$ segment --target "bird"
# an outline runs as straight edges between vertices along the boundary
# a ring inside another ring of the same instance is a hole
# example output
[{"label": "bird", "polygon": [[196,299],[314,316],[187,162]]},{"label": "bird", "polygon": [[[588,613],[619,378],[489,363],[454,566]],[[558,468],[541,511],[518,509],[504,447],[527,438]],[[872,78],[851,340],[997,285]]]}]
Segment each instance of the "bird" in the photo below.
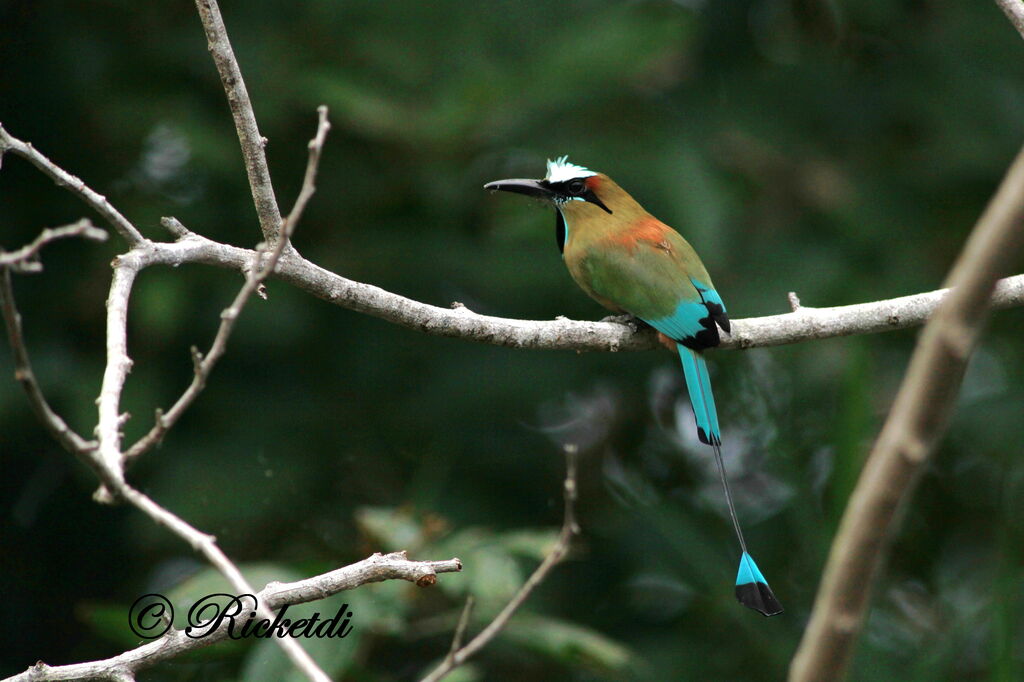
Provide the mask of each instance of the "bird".
[{"label": "bird", "polygon": [[657,330],[659,341],[679,354],[700,442],[712,447],[727,505],[741,551],[734,592],[740,603],[769,617],[784,611],[747,548],[732,497],[721,453],[721,432],[704,351],[720,344],[720,331],[730,332],[730,322],[725,305],[694,248],[675,230],[653,216],[607,175],[569,162],[567,155],[548,161],[544,179],[504,179],[484,184],[486,190],[516,193],[550,202],[556,208],[556,242],[571,276],[587,295],[615,313],[627,313]]}]

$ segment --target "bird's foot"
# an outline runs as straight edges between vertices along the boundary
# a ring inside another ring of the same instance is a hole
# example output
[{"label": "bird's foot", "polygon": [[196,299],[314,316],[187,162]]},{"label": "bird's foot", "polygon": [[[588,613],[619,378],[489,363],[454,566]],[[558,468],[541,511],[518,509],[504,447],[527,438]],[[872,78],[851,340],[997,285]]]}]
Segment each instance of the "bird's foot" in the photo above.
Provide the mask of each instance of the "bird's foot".
[{"label": "bird's foot", "polygon": [[607,316],[599,321],[604,322],[610,322],[629,326],[634,333],[644,329],[650,327],[647,323],[632,314],[627,313],[625,314]]}]

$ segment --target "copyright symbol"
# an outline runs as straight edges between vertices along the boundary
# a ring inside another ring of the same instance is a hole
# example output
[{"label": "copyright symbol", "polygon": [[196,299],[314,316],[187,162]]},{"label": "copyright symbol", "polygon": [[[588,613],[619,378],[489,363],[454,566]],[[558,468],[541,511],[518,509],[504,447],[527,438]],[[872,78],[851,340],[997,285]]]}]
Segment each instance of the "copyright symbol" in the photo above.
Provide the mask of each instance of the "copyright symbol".
[{"label": "copyright symbol", "polygon": [[173,617],[173,608],[169,600],[162,595],[150,593],[139,597],[132,605],[129,611],[129,627],[136,636],[145,639],[156,639],[166,633],[171,628]]}]

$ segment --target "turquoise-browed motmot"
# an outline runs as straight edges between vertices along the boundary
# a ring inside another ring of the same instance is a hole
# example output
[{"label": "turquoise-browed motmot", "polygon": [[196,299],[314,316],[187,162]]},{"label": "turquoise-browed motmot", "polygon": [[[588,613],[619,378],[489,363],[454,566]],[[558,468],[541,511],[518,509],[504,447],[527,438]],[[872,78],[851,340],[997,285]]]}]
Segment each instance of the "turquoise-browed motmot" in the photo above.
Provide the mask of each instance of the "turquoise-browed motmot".
[{"label": "turquoise-browed motmot", "polygon": [[507,191],[550,200],[556,208],[556,239],[571,276],[586,293],[611,311],[629,313],[657,330],[660,340],[679,353],[700,441],[712,447],[741,552],[735,590],[739,602],[769,617],[783,610],[747,549],[734,507],[720,451],[721,434],[707,367],[701,351],[720,344],[719,329],[729,332],[730,324],[726,309],[695,249],[677,232],[655,218],[606,175],[567,162],[567,156],[548,162],[547,175],[541,180],[513,179],[490,182],[484,188]]}]

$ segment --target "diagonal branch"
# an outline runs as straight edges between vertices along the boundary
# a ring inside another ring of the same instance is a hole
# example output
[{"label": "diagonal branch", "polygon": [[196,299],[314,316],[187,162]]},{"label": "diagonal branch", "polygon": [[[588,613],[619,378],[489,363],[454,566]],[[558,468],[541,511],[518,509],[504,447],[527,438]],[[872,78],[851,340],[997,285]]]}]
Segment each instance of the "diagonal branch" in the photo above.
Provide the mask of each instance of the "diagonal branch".
[{"label": "diagonal branch", "polygon": [[575,508],[577,496],[577,449],[575,445],[567,445],[565,449],[566,465],[566,476],[564,482],[564,516],[562,528],[555,544],[514,597],[484,629],[464,646],[460,646],[472,606],[472,601],[467,601],[454,635],[451,649],[438,666],[420,682],[438,682],[493,640],[505,627],[518,608],[528,599],[532,592],[547,576],[554,567],[563,560],[568,553],[572,540],[581,531],[576,519]]},{"label": "diagonal branch", "polygon": [[[258,603],[272,609],[318,600],[370,583],[388,580],[404,580],[412,582],[421,587],[428,587],[436,584],[437,574],[462,571],[462,563],[456,558],[440,561],[410,561],[404,551],[385,555],[375,554],[361,561],[324,574],[293,583],[271,583],[255,595]],[[222,641],[229,636],[226,619],[220,628],[197,638],[189,637],[182,631],[172,629],[160,638],[108,659],[62,666],[49,666],[40,661],[22,673],[9,678],[5,682],[39,682],[61,680],[110,680],[121,674],[126,679],[133,679],[136,673],[157,664]]]},{"label": "diagonal branch", "polygon": [[250,98],[234,53],[216,0],[196,0],[196,5],[207,37],[208,49],[214,61],[228,100],[238,136],[253,198],[264,239],[269,243],[274,243],[281,231],[282,219],[273,187],[264,149],[267,140],[260,134]]},{"label": "diagonal branch", "polygon": [[[789,681],[794,682],[844,678],[891,540],[928,459],[945,430],[968,362],[990,307],[995,307],[992,295],[1001,285],[997,278],[1009,270],[1024,243],[1024,151],[1022,147],[968,239],[945,283],[952,289],[922,333],[893,406],[848,503],[832,546],[807,629],[790,666]],[[1024,2],[1020,0],[995,0],[1019,33],[1024,38]]]},{"label": "diagonal branch", "polygon": [[33,410],[53,437],[67,450],[96,470],[91,458],[86,455],[96,447],[96,443],[85,440],[70,427],[50,406],[44,396],[33,371],[24,339],[20,315],[16,306],[9,268],[3,266],[0,270],[0,307],[6,326],[15,364],[15,379],[23,386]]},{"label": "diagonal branch", "polygon": [[925,327],[892,408],[846,508],[830,553],[809,624],[791,665],[789,679],[796,682],[844,678],[890,541],[924,466],[946,428],[968,360],[980,334],[998,276],[1010,269],[1024,242],[1024,153],[1022,149],[967,241],[948,278],[950,293]]},{"label": "diagonal branch", "polygon": [[[315,191],[315,183],[321,154],[330,124],[327,118],[328,108],[322,105],[318,110],[319,121],[316,134],[309,144],[309,158],[302,186],[294,207],[284,223],[284,234],[275,244],[268,257],[261,262],[250,267],[244,284],[229,307],[222,312],[220,325],[210,348],[205,356],[193,347],[194,375],[191,384],[167,412],[157,411],[156,424],[124,454],[124,465],[129,464],[162,440],[164,436],[201,393],[216,364],[226,351],[228,340],[234,328],[236,321],[252,294],[261,291],[264,282],[275,269],[279,260],[289,244],[292,233],[307,203]],[[258,250],[255,258],[261,258]]]},{"label": "diagonal branch", "polygon": [[96,192],[86,185],[82,180],[62,169],[45,156],[36,150],[33,145],[11,136],[0,123],[0,160],[7,150],[25,159],[54,181],[58,186],[68,190],[83,201],[110,223],[131,246],[148,242],[132,223],[110,204],[106,197]]},{"label": "diagonal branch", "polygon": [[1019,33],[1024,37],[1024,0],[996,0],[996,3],[1000,8]]}]

